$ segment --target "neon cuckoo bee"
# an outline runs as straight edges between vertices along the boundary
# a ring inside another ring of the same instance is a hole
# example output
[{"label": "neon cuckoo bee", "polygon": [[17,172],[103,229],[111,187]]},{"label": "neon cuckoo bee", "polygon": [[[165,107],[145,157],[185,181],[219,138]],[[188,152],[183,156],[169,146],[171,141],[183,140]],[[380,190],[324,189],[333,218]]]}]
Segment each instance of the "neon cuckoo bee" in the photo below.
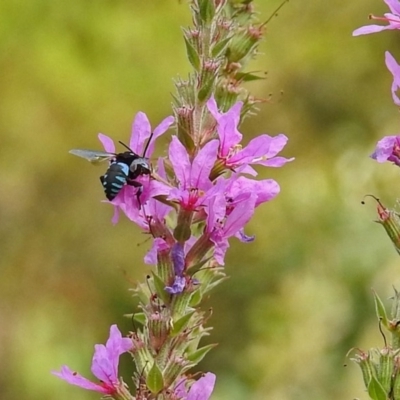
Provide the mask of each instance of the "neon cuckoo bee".
[{"label": "neon cuckoo bee", "polygon": [[143,156],[138,155],[122,142],[118,142],[129,150],[121,153],[110,153],[106,152],[81,149],[73,149],[69,151],[72,154],[83,158],[94,164],[99,163],[106,160],[110,161],[109,167],[104,175],[100,176],[100,180],[103,186],[105,194],[108,200],[112,201],[122,189],[126,185],[134,186],[138,189],[136,195],[140,205],[140,196],[143,190],[143,184],[135,180],[140,176],[151,174],[151,167],[149,159],[145,157],[151,139],[151,135],[143,151]]}]

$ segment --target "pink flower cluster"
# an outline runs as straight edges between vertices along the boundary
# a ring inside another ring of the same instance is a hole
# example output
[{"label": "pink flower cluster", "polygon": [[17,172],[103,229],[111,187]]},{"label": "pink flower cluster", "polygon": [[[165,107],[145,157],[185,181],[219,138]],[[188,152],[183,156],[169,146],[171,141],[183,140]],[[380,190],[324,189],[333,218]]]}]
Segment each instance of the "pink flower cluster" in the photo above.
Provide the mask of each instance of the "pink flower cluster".
[{"label": "pink flower cluster", "polygon": [[[143,185],[139,203],[135,194],[137,189],[126,184],[111,204],[116,208],[112,222],[117,223],[120,211],[154,237],[153,246],[145,258],[146,263],[156,263],[157,252],[171,250],[177,242],[170,227],[165,222],[173,209],[193,214],[191,219],[197,223],[204,223],[203,242],[207,240],[214,246],[213,256],[219,264],[223,266],[229,238],[234,236],[245,242],[253,239],[244,234],[243,229],[254,213],[256,207],[274,198],[280,191],[278,183],[274,179],[255,180],[257,173],[252,166],[257,165],[272,167],[279,167],[292,160],[277,156],[289,140],[282,134],[272,137],[266,134],[256,137],[245,146],[241,145],[242,135],[238,130],[242,102],[237,103],[225,113],[219,112],[215,99],[211,98],[206,105],[216,123],[216,136],[197,151],[194,156],[190,154],[177,137],[173,136],[168,149],[168,157],[159,159],[152,178],[145,176],[138,178]],[[144,113],[138,113],[135,118],[129,147],[139,155],[151,134],[150,124]],[[147,155],[150,157],[154,149],[154,140],[169,129],[174,120],[168,116],[154,131]],[[98,136],[107,152],[115,152],[114,142],[104,134]],[[196,243],[196,237],[187,238],[181,250],[186,257]],[[216,165],[221,170],[230,172],[230,175],[215,173]],[[166,172],[168,167],[172,174]]]}]

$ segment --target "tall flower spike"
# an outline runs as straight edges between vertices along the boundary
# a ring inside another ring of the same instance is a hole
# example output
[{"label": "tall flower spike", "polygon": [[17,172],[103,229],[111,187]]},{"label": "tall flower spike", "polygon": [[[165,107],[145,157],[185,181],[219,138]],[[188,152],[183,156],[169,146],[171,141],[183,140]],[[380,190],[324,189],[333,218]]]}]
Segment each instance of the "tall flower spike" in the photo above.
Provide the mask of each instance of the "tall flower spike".
[{"label": "tall flower spike", "polygon": [[71,384],[78,386],[85,389],[99,392],[105,394],[113,394],[124,390],[124,384],[119,380],[118,373],[118,367],[120,355],[132,349],[133,345],[131,339],[122,337],[121,333],[116,325],[112,325],[110,329],[110,335],[105,346],[100,344],[96,345],[91,368],[92,374],[99,379],[100,383],[95,383],[74,372],[68,366],[62,366],[61,372],[53,371],[52,373]]}]

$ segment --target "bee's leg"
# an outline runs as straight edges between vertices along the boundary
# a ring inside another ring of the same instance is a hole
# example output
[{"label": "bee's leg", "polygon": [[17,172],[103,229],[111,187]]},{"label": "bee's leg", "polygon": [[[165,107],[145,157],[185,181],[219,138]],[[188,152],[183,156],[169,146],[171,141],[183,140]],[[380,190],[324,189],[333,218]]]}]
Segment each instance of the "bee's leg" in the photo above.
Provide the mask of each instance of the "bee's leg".
[{"label": "bee's leg", "polygon": [[141,204],[140,197],[143,191],[143,184],[134,180],[129,180],[128,179],[127,184],[136,188],[137,188],[136,196],[138,201],[139,207],[139,211],[141,208]]}]

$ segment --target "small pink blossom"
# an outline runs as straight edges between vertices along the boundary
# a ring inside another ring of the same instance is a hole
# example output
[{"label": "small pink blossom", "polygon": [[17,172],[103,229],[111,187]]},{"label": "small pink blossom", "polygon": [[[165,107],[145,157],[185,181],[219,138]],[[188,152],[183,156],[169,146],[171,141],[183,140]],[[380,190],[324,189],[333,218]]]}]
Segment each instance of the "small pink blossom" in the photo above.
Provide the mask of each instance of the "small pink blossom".
[{"label": "small pink blossom", "polygon": [[60,372],[54,371],[52,373],[71,384],[90,390],[96,391],[105,394],[112,394],[117,391],[121,384],[118,375],[118,367],[120,355],[130,350],[133,346],[131,339],[122,337],[121,333],[116,325],[110,326],[110,335],[105,346],[101,344],[95,345],[95,350],[92,362],[91,370],[93,374],[101,383],[95,383],[85,378],[79,374],[73,371],[67,366],[62,366]]}]

